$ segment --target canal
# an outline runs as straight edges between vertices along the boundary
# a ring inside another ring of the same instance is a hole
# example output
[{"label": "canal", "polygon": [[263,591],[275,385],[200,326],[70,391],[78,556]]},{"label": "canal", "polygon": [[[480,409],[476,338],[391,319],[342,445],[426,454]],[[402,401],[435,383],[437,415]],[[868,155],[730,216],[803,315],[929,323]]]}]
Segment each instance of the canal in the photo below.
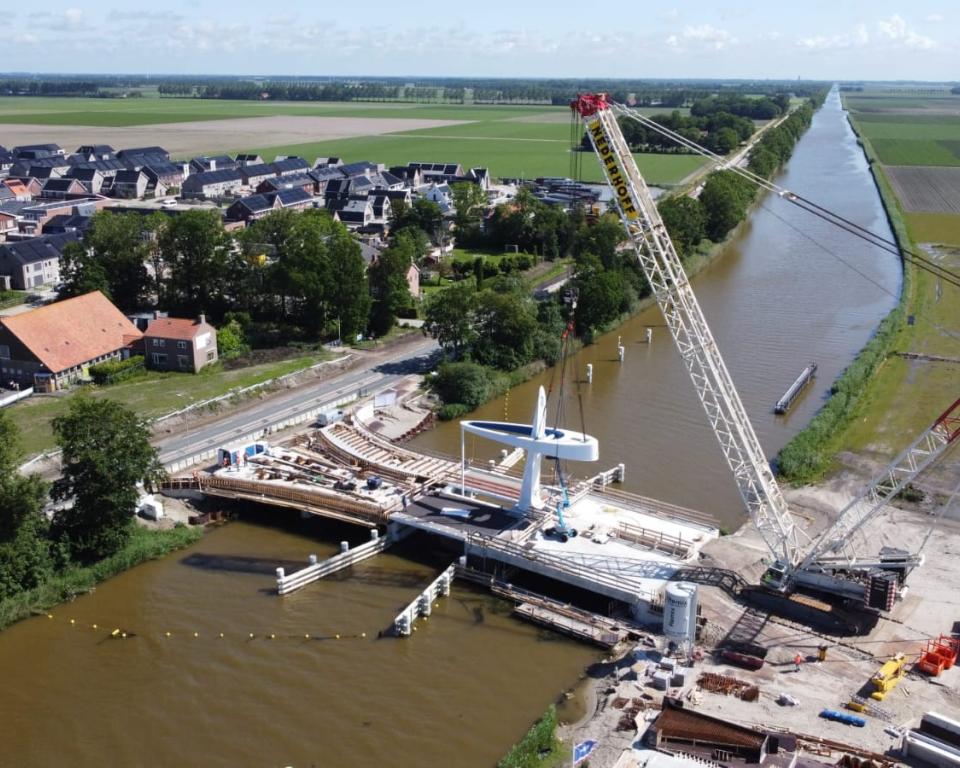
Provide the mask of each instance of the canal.
[{"label": "canal", "polygon": [[[777,197],[767,195],[720,257],[695,276],[693,287],[767,456],[771,458],[806,424],[823,403],[835,378],[853,359],[897,301],[902,274],[897,258],[846,234]],[[600,440],[600,463],[569,468],[581,478],[624,461],[626,469],[625,489],[715,514],[726,526],[735,527],[745,520],[738,492],[658,308],[651,307],[569,359],[564,410],[567,427],[580,429],[579,398],[582,398],[584,430]],[[797,146],[787,169],[776,182],[890,239],[892,235],[862,151],[846,119],[836,92],[832,92]],[[550,370],[482,407],[470,417],[529,422],[538,386],[558,388],[559,376]],[[774,404],[810,360],[818,363],[818,379],[799,397],[786,417],[773,415]],[[414,446],[459,456],[460,440],[458,424],[449,422],[416,438]],[[499,446],[467,438],[467,458],[479,463],[495,456]],[[576,378],[585,379],[586,364],[594,364],[593,384],[574,384]],[[618,336],[626,348],[624,363],[617,362]],[[652,344],[645,344],[645,328],[653,326]],[[551,401],[551,420],[557,406]]]},{"label": "canal", "polygon": [[[509,618],[503,603],[458,585],[410,640],[377,639],[377,634],[437,571],[394,552],[378,556],[350,572],[280,600],[272,591],[274,567],[334,553],[338,539],[364,535],[278,511],[269,523],[253,514],[208,534],[193,548],[131,570],[45,617],[32,618],[0,633],[0,669],[4,682],[0,706],[0,764],[15,766],[186,765],[231,766],[448,765],[490,767],[597,654]],[[900,276],[896,261],[769,197],[722,257],[701,272],[693,283],[768,455],[772,456],[816,412],[834,376],[848,364],[895,302]],[[586,430],[600,438],[602,467],[625,461],[628,489],[711,512],[731,524],[741,521],[739,498],[657,311],[649,310],[578,354],[572,366],[581,374],[587,362],[595,364],[595,381],[582,389]],[[800,143],[780,183],[880,233],[888,234],[878,195],[836,97],[832,95]],[[483,416],[528,420],[536,386],[550,381],[549,373],[483,408]],[[772,416],[773,403],[810,359],[820,365],[820,377],[785,419]],[[417,445],[449,452],[459,451],[459,431],[451,423],[420,437]],[[617,334],[627,347],[625,363],[615,363]],[[492,455],[492,447],[470,446],[476,460]],[[568,424],[580,422],[575,400],[567,406]],[[108,640],[113,627],[137,636]],[[646,326],[654,326],[653,345],[642,344]],[[838,254],[851,268],[819,248],[817,241]]]}]

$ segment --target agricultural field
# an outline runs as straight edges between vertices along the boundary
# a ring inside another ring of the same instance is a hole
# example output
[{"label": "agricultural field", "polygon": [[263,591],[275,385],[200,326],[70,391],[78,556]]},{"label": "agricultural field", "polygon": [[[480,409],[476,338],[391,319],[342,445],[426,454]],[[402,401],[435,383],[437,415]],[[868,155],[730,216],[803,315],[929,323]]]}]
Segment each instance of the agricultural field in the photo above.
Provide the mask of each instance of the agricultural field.
[{"label": "agricultural field", "polygon": [[885,169],[904,210],[908,212],[921,212],[960,213],[960,167],[918,166],[887,166]]},{"label": "agricultural field", "polygon": [[[570,173],[570,111],[564,107],[414,104],[402,103],[252,102],[169,98],[115,99],[0,97],[0,145],[53,142],[72,148],[87,143],[108,143],[115,147],[161,144],[181,160],[201,153],[254,151],[271,160],[275,155],[338,156],[349,162],[360,160],[397,164],[418,161],[458,162],[465,166],[487,166],[495,176],[532,177],[549,175],[564,176]],[[702,159],[685,155],[639,155],[638,161],[651,184],[668,185],[678,182],[702,166]],[[583,157],[584,179],[600,181],[600,171],[592,156]],[[656,108],[644,108],[646,114],[664,111]]]},{"label": "agricultural field", "polygon": [[[923,96],[881,93],[844,97],[854,126],[865,145],[868,157],[883,164],[875,169],[886,208],[906,247],[924,251],[929,257],[954,272],[960,272],[960,167],[960,115],[960,97],[942,93]],[[912,320],[904,323],[894,341],[892,351],[869,386],[855,420],[843,438],[843,448],[884,462],[903,446],[904,440],[929,424],[957,395],[957,373],[960,362],[960,290],[928,273],[912,269],[912,287],[906,301],[906,315]],[[930,484],[941,489],[956,484],[957,460],[950,460],[931,472]]]},{"label": "agricultural field", "polygon": [[940,96],[906,96],[885,94],[879,91],[877,96],[860,94],[844,96],[844,102],[861,137],[869,141],[881,162],[888,165],[960,166],[960,97],[947,94]]}]

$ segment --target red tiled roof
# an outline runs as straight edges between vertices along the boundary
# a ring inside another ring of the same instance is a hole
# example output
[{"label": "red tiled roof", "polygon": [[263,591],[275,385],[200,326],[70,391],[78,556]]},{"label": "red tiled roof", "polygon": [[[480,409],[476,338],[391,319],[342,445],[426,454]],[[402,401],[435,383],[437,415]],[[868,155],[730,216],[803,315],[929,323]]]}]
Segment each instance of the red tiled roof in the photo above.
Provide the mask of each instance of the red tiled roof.
[{"label": "red tiled roof", "polygon": [[151,321],[143,335],[150,338],[155,337],[159,338],[183,340],[193,340],[200,331],[205,328],[207,324],[201,324],[197,319],[169,318],[157,318]]},{"label": "red tiled roof", "polygon": [[0,319],[0,323],[10,331],[51,373],[58,373],[115,351],[142,337],[142,333],[98,290],[81,296],[47,305],[28,312]]}]

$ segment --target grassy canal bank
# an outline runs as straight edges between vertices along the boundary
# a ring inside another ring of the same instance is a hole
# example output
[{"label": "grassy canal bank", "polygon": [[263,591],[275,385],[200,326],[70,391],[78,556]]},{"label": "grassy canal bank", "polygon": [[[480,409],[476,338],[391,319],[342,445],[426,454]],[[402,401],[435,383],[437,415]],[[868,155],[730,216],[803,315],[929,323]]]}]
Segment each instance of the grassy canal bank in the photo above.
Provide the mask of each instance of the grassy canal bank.
[{"label": "grassy canal bank", "polygon": [[0,631],[16,622],[35,614],[45,612],[57,605],[90,591],[99,583],[144,562],[162,557],[169,553],[193,544],[202,537],[203,531],[201,527],[179,526],[164,530],[150,530],[136,525],[128,541],[120,551],[88,566],[70,565],[64,570],[53,573],[36,587],[21,592],[0,601]]},{"label": "grassy canal bank", "polygon": [[[957,364],[930,357],[960,359],[960,345],[955,334],[960,325],[960,302],[956,301],[956,289],[903,260],[903,287],[898,304],[881,324],[873,338],[834,385],[832,397],[809,426],[795,437],[780,453],[780,468],[791,482],[809,482],[840,466],[839,457],[848,452],[885,464],[920,433],[957,397]],[[853,103],[849,120],[865,153],[891,227],[901,250],[934,253],[943,267],[960,268],[960,215],[908,211],[897,195],[882,157],[870,138],[871,122],[861,123]]]}]

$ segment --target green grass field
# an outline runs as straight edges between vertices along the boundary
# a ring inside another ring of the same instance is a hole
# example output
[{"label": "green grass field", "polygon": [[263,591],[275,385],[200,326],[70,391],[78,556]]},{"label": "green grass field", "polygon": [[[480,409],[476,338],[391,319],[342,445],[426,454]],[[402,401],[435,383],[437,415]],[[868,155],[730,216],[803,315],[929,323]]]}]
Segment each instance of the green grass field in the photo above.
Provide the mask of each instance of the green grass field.
[{"label": "green grass field", "polygon": [[960,97],[948,94],[927,96],[901,95],[886,90],[873,93],[846,95],[844,101],[862,137],[870,142],[881,162],[888,165],[960,166]]},{"label": "green grass field", "polygon": [[109,126],[121,127],[192,121],[201,121],[283,115],[326,117],[406,118],[452,120],[500,120],[532,116],[566,116],[570,112],[564,107],[443,105],[431,104],[334,102],[267,102],[167,98],[161,99],[116,99],[13,97],[0,97],[0,123]]},{"label": "green grass field", "polygon": [[[957,397],[957,364],[932,360],[905,359],[897,352],[960,358],[960,344],[952,334],[960,328],[960,290],[942,282],[928,273],[911,268],[910,290],[906,300],[906,314],[913,317],[913,323],[904,323],[892,343],[891,355],[883,362],[866,389],[851,424],[837,440],[836,450],[853,452],[885,463],[900,451]],[[903,245],[916,250],[916,243],[945,243],[960,246],[960,214],[903,213],[880,165],[875,165],[880,191],[893,226],[901,234]],[[897,125],[908,131],[911,125],[907,115],[891,114],[889,123],[873,115],[868,121],[854,120],[854,128],[863,134],[874,125]],[[941,250],[937,256],[939,262],[954,270],[960,269],[960,247]],[[957,472],[957,460],[947,457],[932,474],[942,479]],[[867,152],[872,161],[880,153],[879,142],[867,140]],[[921,126],[936,122],[920,113],[918,122]],[[908,101],[920,110],[924,101],[912,96]],[[903,99],[890,100],[891,108],[902,109]]]},{"label": "green grass field", "polygon": [[[0,97],[0,124],[23,125],[126,127],[284,115],[315,117],[381,118],[406,118],[460,121],[464,124],[379,135],[281,146],[271,145],[265,128],[262,146],[222,146],[220,152],[254,151],[270,160],[278,154],[301,155],[311,160],[318,156],[340,156],[348,162],[366,160],[393,165],[416,161],[457,162],[466,167],[480,166],[489,168],[494,176],[526,177],[570,175],[570,112],[566,107],[369,103],[251,102],[170,98],[119,99]],[[668,185],[676,183],[702,166],[702,159],[693,156],[637,155],[640,166],[651,184]],[[595,182],[601,179],[599,167],[590,155],[582,156],[584,179]],[[666,111],[659,108],[641,108],[641,113],[652,114]]]},{"label": "green grass field", "polygon": [[[221,370],[198,374],[165,373],[151,372],[141,377],[106,387],[89,387],[86,391],[96,397],[106,397],[120,402],[134,410],[142,417],[153,418],[178,410],[190,404],[222,395],[234,388],[244,388],[310,366],[324,359],[325,355],[310,355],[287,360],[225,371]],[[66,412],[70,396],[45,397],[34,396],[8,407],[7,412],[21,431],[24,450],[30,456],[55,447],[51,424],[55,417]]]},{"label": "green grass field", "polygon": [[960,247],[960,215],[947,213],[906,213],[905,217],[915,242],[943,244]]},{"label": "green grass field", "polygon": [[[276,147],[234,147],[231,151],[256,152],[268,160],[278,154],[303,156],[311,161],[317,156],[339,156],[346,162],[365,160],[393,165],[422,161],[429,162],[458,162],[466,167],[486,166],[495,177],[569,176],[571,155],[567,142],[533,140],[445,138],[413,132]],[[657,186],[675,184],[701,166],[704,161],[700,157],[687,155],[636,154],[638,165],[649,183]],[[598,164],[589,152],[582,155],[583,180],[601,181],[601,172]]]}]

